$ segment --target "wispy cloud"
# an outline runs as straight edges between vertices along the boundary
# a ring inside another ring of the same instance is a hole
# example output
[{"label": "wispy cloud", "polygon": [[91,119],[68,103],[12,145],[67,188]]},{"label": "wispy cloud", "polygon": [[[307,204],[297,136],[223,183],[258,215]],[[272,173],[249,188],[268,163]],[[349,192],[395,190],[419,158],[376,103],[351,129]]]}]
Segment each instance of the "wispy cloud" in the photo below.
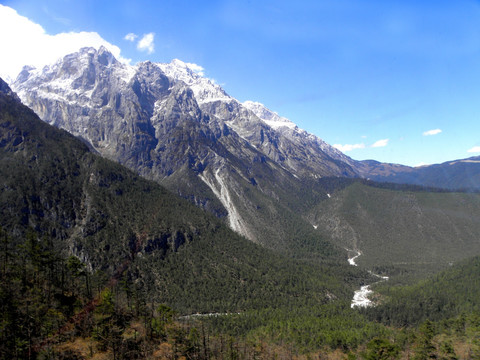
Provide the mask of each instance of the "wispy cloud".
[{"label": "wispy cloud", "polygon": [[335,144],[332,146],[343,152],[347,152],[358,149],[373,148],[375,148],[384,147],[388,145],[389,139],[382,139],[375,142],[371,145],[367,146],[363,143],[351,144]]},{"label": "wispy cloud", "polygon": [[125,35],[124,39],[128,41],[134,42],[138,36],[139,35],[137,35],[133,33],[127,33],[129,34]]},{"label": "wispy cloud", "polygon": [[430,130],[423,132],[423,136],[431,136],[436,135],[441,133],[443,131],[440,129],[433,129],[431,130]]},{"label": "wispy cloud", "polygon": [[382,139],[377,141],[370,146],[373,148],[384,147],[388,145],[389,139]]},{"label": "wispy cloud", "polygon": [[154,51],[154,38],[155,34],[152,32],[153,33],[144,34],[142,38],[140,40],[137,45],[137,49],[141,51],[145,51],[149,54],[152,54]]},{"label": "wispy cloud", "polygon": [[[148,53],[148,54],[152,54],[154,52],[155,48],[154,40],[155,36],[155,33],[151,32],[152,33],[145,34],[142,36],[140,40],[138,40],[137,45],[137,49],[140,51],[144,51]],[[130,33],[129,33],[124,36],[124,40],[132,42],[136,41],[138,37],[138,35],[132,32]],[[194,67],[198,66],[195,64],[190,64],[188,64],[193,66]],[[203,67],[201,70],[203,71]]]},{"label": "wispy cloud", "polygon": [[185,63],[186,66],[196,73],[201,76],[204,76],[205,72],[204,74],[205,69],[201,66],[197,64],[193,63]]},{"label": "wispy cloud", "polygon": [[470,153],[480,153],[480,146],[475,146],[473,147],[466,152]]},{"label": "wispy cloud", "polygon": [[344,144],[346,145],[339,144],[335,144],[332,146],[343,152],[348,152],[357,149],[362,149],[366,147],[365,144],[361,143],[357,144]]}]

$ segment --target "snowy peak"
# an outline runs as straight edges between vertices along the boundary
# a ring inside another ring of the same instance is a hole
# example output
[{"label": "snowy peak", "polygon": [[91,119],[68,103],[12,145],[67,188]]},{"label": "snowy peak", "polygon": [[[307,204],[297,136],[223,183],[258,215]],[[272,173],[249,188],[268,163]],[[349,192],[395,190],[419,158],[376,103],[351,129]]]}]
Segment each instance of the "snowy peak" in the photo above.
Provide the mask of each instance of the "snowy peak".
[{"label": "snowy peak", "polygon": [[76,53],[67,55],[52,65],[48,65],[41,69],[25,66],[13,84],[22,99],[26,99],[31,92],[36,92],[38,96],[57,101],[63,101],[90,107],[95,105],[92,101],[92,94],[99,91],[106,86],[106,78],[105,74],[109,74],[108,78],[119,84],[126,84],[132,79],[136,72],[136,67],[121,63],[103,46],[97,49],[89,47],[83,48]]},{"label": "snowy peak", "polygon": [[271,111],[262,104],[258,102],[249,101],[245,101],[242,105],[251,111],[268,125],[274,129],[277,129],[281,127],[287,127],[291,129],[297,128],[297,125],[288,119],[280,116],[275,112]]},{"label": "snowy peak", "polygon": [[196,82],[203,75],[202,68],[197,65],[193,64],[189,64],[182,61],[178,59],[174,59],[169,63],[158,63],[157,65],[163,70],[166,75],[170,77],[184,82],[189,85]]},{"label": "snowy peak", "polygon": [[165,74],[167,76],[171,78],[175,81],[182,81],[191,88],[199,105],[210,102],[221,101],[233,101],[235,100],[231,97],[218,85],[214,81],[203,76],[203,68],[195,64],[190,63],[186,63],[175,58],[171,63],[158,63],[157,65]]},{"label": "snowy peak", "polygon": [[[304,130],[299,128],[295,123],[284,117],[279,116],[276,112],[271,111],[262,104],[258,102],[246,101],[242,105],[251,111],[266,124],[276,131],[280,133],[291,141],[304,148],[306,153],[310,153],[310,157],[315,157],[321,152],[336,160],[339,160],[348,164],[351,164],[351,159],[332,146],[327,143],[315,135],[311,134]],[[321,155],[318,160],[319,164],[325,160]]]},{"label": "snowy peak", "polygon": [[[332,157],[331,149],[319,139],[298,128],[294,123],[269,110],[261,104],[250,102],[242,104],[228,94],[212,80],[203,76],[201,66],[177,60],[164,64],[145,61],[133,66],[117,61],[107,49],[84,48],[41,70],[26,68],[13,85],[25,104],[29,106],[45,121],[82,138],[93,149],[107,158],[117,161],[144,176],[166,184],[171,189],[217,215],[226,218],[232,228],[255,241],[265,241],[265,235],[258,232],[264,222],[276,218],[270,214],[258,217],[260,206],[275,208],[278,199],[296,188],[303,178],[315,178],[325,176],[355,176],[354,170],[337,158]],[[276,239],[283,236],[281,228],[278,233],[274,231],[267,238]]]},{"label": "snowy peak", "polygon": [[[188,119],[205,121],[214,128],[226,126],[249,144],[297,176],[354,176],[355,172],[350,165],[350,159],[317,137],[299,128],[291,121],[270,110],[260,103],[247,101],[243,104],[227,94],[218,84],[203,75],[203,67],[176,59],[168,63],[141,62],[133,66],[118,61],[107,49],[84,48],[76,53],[68,55],[56,63],[41,70],[25,68],[13,85],[24,103],[34,106],[40,117],[51,123],[61,120],[70,131],[114,151],[111,141],[101,132],[95,130],[95,126],[103,122],[100,118],[108,114],[116,119],[112,126],[124,129],[124,121],[127,115],[146,123],[140,127],[147,129],[152,138],[167,131],[181,120]],[[152,129],[162,123],[166,113],[175,115],[175,121],[171,118],[159,128]],[[66,114],[63,109],[68,104],[70,113]],[[76,119],[71,118],[73,113],[78,114]],[[119,139],[115,146],[122,146]],[[218,120],[225,125],[217,125]]]}]

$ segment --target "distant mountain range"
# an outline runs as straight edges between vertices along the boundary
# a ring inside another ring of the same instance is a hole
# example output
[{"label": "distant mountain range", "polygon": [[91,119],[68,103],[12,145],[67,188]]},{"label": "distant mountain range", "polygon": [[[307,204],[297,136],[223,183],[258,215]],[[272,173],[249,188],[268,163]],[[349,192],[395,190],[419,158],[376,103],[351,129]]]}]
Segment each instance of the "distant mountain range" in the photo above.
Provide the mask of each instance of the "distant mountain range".
[{"label": "distant mountain range", "polygon": [[[390,174],[371,174],[370,178],[377,181],[412,184],[453,190],[476,191],[480,191],[480,156],[470,158],[450,161],[438,164],[413,168],[404,167],[391,172]],[[381,167],[381,164],[376,165]]]}]

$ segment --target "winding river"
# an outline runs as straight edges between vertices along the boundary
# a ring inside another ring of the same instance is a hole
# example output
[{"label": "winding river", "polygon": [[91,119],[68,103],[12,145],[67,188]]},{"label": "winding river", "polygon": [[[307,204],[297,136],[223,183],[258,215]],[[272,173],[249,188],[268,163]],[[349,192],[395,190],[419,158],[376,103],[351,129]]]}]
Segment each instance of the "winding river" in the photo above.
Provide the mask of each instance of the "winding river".
[{"label": "winding river", "polygon": [[[371,284],[369,285],[363,285],[360,289],[355,291],[351,304],[351,308],[358,307],[366,307],[374,305],[372,301],[369,299],[369,295],[374,292],[370,289]],[[349,264],[353,266],[357,266],[355,261],[358,257],[362,255],[361,251],[355,250],[356,254],[352,257],[348,259]],[[380,280],[374,283],[375,284],[379,282],[388,280],[388,276],[381,276],[370,271],[369,272],[370,274],[380,279]]]}]

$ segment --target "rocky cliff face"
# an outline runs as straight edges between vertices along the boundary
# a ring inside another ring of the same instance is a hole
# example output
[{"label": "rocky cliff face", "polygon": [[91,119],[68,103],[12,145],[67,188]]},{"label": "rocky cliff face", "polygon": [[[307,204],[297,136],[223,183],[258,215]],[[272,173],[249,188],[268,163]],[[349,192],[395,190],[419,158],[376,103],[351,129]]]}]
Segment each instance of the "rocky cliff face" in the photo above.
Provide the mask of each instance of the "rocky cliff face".
[{"label": "rocky cliff face", "polygon": [[66,130],[85,141],[90,147],[105,157],[117,161],[144,176],[162,183],[174,191],[221,217],[225,217],[231,227],[252,240],[264,243],[274,238],[290,237],[282,227],[273,230],[267,235],[263,234],[266,219],[280,216],[279,204],[284,207],[282,200],[301,191],[303,180],[327,176],[357,176],[351,165],[352,160],[318,138],[300,129],[287,119],[280,117],[260,104],[248,102],[243,104],[228,95],[220,86],[197,74],[184,63],[176,59],[169,64],[142,63],[132,66],[120,63],[105,49],[84,48],[41,70],[25,68],[12,86],[23,102],[34,110],[44,121]]}]

